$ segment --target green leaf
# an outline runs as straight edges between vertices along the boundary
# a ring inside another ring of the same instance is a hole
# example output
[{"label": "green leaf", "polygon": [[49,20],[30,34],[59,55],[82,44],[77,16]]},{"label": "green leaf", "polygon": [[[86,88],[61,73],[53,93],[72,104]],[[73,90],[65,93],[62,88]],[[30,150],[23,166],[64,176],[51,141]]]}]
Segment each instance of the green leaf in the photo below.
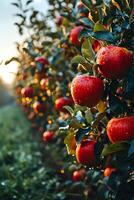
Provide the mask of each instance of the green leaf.
[{"label": "green leaf", "polygon": [[52,42],[50,41],[43,41],[42,44],[42,46],[47,46],[52,44]]},{"label": "green leaf", "polygon": [[93,30],[85,28],[80,32],[79,37],[80,40],[83,38],[91,37],[92,31]]},{"label": "green leaf", "polygon": [[69,127],[68,128],[78,129],[82,126],[81,125],[77,120],[75,117],[73,117],[68,120]]},{"label": "green leaf", "polygon": [[94,26],[94,31],[93,29],[94,32],[105,31],[105,29],[103,25],[99,22],[96,22]]},{"label": "green leaf", "polygon": [[65,106],[62,108],[65,108],[73,117],[74,113],[74,110],[69,106]]},{"label": "green leaf", "polygon": [[67,136],[65,137],[64,142],[67,148],[68,154],[74,155],[76,151],[74,150],[76,150],[76,146],[75,133],[70,131],[69,131]]},{"label": "green leaf", "polygon": [[26,17],[21,14],[18,13],[14,15],[17,16],[21,18],[26,19],[24,18]]},{"label": "green leaf", "polygon": [[104,143],[101,141],[102,142],[98,141],[97,142],[94,147],[94,151],[96,156],[96,161],[98,162],[100,160],[100,156],[102,151],[104,147]]},{"label": "green leaf", "polygon": [[104,4],[109,7],[111,2],[111,0],[104,0]]},{"label": "green leaf", "polygon": [[87,26],[91,28],[92,27],[93,29],[94,23],[92,21],[87,18],[81,18],[79,21],[86,26]]},{"label": "green leaf", "polygon": [[34,58],[38,56],[38,53],[37,53],[31,49],[25,48],[23,48],[24,51]]},{"label": "green leaf", "polygon": [[78,63],[82,64],[86,62],[85,58],[80,55],[78,55],[72,58],[74,59],[71,60],[71,64]]},{"label": "green leaf", "polygon": [[92,66],[89,62],[87,62],[85,58],[80,55],[75,56],[71,61],[71,64],[76,64],[76,63],[80,64],[85,68],[83,69],[89,70],[93,67]]},{"label": "green leaf", "polygon": [[130,144],[130,148],[129,149],[128,154],[129,158],[133,153],[134,155],[134,140],[132,140]]},{"label": "green leaf", "polygon": [[47,31],[46,31],[45,35],[48,36],[52,37],[53,39],[58,38],[58,33],[56,32],[52,32],[49,30]]},{"label": "green leaf", "polygon": [[91,1],[87,0],[81,0],[82,4],[83,3],[89,10],[91,6]]},{"label": "green leaf", "polygon": [[92,45],[89,38],[86,38],[82,44],[81,51],[83,56],[89,60],[92,61],[90,60],[95,61],[95,54],[92,48]]},{"label": "green leaf", "polygon": [[28,0],[26,3],[26,5],[28,5],[32,3],[34,1],[32,0]]},{"label": "green leaf", "polygon": [[90,130],[91,132],[91,127],[86,127],[85,129],[81,128],[80,128],[76,134],[75,138],[77,143],[79,144],[82,140],[85,135],[89,134]]},{"label": "green leaf", "polygon": [[125,99],[132,99],[133,101],[134,97],[134,92],[133,94],[134,88],[134,67],[132,67],[132,68],[128,74],[125,80],[125,84],[124,95]]},{"label": "green leaf", "polygon": [[116,43],[117,38],[116,40],[116,38],[111,32],[107,31],[100,31],[94,32],[90,29],[84,28],[79,35],[79,39],[83,38],[92,37],[98,40],[107,41],[107,42]]},{"label": "green leaf", "polygon": [[97,113],[96,117],[95,115],[95,120],[93,121],[92,128],[93,128],[97,127],[101,120],[105,117],[106,113],[107,112],[103,112],[101,113]]},{"label": "green leaf", "polygon": [[128,150],[129,144],[130,143],[125,142],[121,142],[119,143],[111,144],[105,147],[104,148],[101,155],[104,156],[108,156],[110,154],[116,153],[121,151],[125,151]]},{"label": "green leaf", "polygon": [[96,38],[96,39],[105,41],[113,43],[117,42],[116,41],[116,39],[114,35],[108,31],[97,31],[99,32],[95,32],[91,33],[92,37]]},{"label": "green leaf", "polygon": [[87,109],[87,107],[85,106],[75,105],[74,108],[75,113],[79,111],[86,111]]},{"label": "green leaf", "polygon": [[19,8],[19,4],[17,3],[13,3],[15,2],[12,3],[10,4]]},{"label": "green leaf", "polygon": [[112,95],[110,95],[109,98],[109,107],[110,111],[116,115],[117,115],[127,112],[127,106],[125,102],[123,102],[118,98]]},{"label": "green leaf", "polygon": [[79,124],[81,124],[85,122],[85,118],[83,116],[81,111],[78,111],[75,116],[75,117],[77,120]]},{"label": "green leaf", "polygon": [[85,117],[88,123],[91,123],[93,119],[93,116],[90,110],[91,109],[89,109],[85,111]]}]

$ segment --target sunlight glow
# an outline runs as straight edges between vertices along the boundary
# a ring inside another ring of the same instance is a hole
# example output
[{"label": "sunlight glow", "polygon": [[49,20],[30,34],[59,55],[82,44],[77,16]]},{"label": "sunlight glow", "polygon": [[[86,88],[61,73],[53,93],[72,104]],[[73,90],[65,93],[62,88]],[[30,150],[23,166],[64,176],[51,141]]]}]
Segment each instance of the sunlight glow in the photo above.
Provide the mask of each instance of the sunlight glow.
[{"label": "sunlight glow", "polygon": [[8,84],[12,84],[15,78],[15,76],[17,72],[18,67],[16,62],[12,62],[6,66],[4,65],[0,65],[0,77],[3,81],[4,83]]},{"label": "sunlight glow", "polygon": [[[10,59],[10,58],[15,56],[17,53],[15,46],[14,41],[18,41],[21,43],[22,40],[23,42],[23,37],[19,35],[14,24],[15,20],[16,20],[13,15],[14,14],[17,12],[16,7],[10,6],[11,0],[4,0],[6,1],[1,1],[0,8],[1,8],[0,17],[0,24],[1,28],[0,33],[0,78],[7,84],[12,84],[13,81],[15,77],[15,73],[17,72],[17,63],[15,62],[13,62],[6,66],[3,64],[1,65],[2,61],[4,63],[5,61]],[[48,8],[48,4],[47,0],[35,0],[33,3],[33,4],[36,9],[41,11],[45,13]],[[8,13],[7,10],[7,5],[8,7]]]}]

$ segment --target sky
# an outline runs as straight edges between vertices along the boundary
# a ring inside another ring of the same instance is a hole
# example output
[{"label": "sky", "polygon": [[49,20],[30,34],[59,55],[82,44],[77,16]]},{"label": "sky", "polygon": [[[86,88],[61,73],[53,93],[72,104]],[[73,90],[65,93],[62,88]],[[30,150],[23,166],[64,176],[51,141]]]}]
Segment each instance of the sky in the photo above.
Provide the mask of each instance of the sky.
[{"label": "sky", "polygon": [[[15,42],[17,41],[21,41],[22,39],[22,37],[18,34],[16,26],[15,27],[14,22],[16,22],[16,18],[13,14],[17,13],[17,8],[11,5],[11,2],[15,2],[15,0],[1,0],[0,5],[0,63],[3,61],[10,59],[11,57],[16,55]],[[0,76],[7,84],[11,84],[14,78],[14,74],[16,73],[17,69],[17,63],[13,62],[7,66],[4,66],[4,64],[0,65]],[[34,2],[32,5],[38,10],[43,11],[41,12],[46,12],[48,7],[47,0],[34,0]],[[24,1],[25,3],[25,0],[21,0]]]}]

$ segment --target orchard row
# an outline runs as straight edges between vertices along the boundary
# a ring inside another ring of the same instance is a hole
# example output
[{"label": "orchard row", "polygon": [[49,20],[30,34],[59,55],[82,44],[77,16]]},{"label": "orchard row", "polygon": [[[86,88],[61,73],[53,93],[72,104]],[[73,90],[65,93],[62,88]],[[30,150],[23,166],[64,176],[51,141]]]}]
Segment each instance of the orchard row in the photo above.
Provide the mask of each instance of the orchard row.
[{"label": "orchard row", "polygon": [[[64,155],[62,159],[64,172],[65,174],[71,167],[72,179],[75,181],[83,181],[86,189],[88,184],[95,186],[98,194],[103,196],[103,199],[123,199],[121,189],[127,190],[133,183],[132,179],[133,174],[134,132],[134,92],[133,40],[133,31],[134,24],[132,8],[132,4],[125,2],[108,1],[103,2],[99,1],[82,1],[50,2],[50,9],[46,18],[48,21],[53,16],[55,23],[52,28],[47,24],[45,20],[40,18],[40,13],[34,11],[30,17],[29,24],[24,23],[19,25],[19,30],[29,27],[32,29],[31,37],[18,46],[19,56],[17,59],[20,65],[16,80],[16,90],[18,103],[22,105],[29,119],[32,123],[32,127],[37,129],[41,133],[41,138],[45,145],[50,147],[53,143]],[[132,191],[127,194],[130,200],[133,196]],[[63,143],[65,143],[69,156],[65,151]],[[88,188],[86,195],[90,193]]]}]

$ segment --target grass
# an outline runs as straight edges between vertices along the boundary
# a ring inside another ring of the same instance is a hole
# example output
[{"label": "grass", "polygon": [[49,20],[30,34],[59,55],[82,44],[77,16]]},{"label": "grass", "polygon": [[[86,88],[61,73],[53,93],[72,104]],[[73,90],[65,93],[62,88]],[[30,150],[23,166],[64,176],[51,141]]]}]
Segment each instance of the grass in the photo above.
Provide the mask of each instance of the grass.
[{"label": "grass", "polygon": [[33,139],[33,135],[31,132],[30,125],[20,108],[19,108],[14,104],[10,104],[6,106],[1,108],[0,109],[0,200],[15,200],[13,199],[21,200],[55,200],[66,199],[63,193],[58,191],[58,185],[60,185],[59,179],[55,174],[54,170],[47,168],[42,161],[42,155],[40,151],[39,142]]}]

